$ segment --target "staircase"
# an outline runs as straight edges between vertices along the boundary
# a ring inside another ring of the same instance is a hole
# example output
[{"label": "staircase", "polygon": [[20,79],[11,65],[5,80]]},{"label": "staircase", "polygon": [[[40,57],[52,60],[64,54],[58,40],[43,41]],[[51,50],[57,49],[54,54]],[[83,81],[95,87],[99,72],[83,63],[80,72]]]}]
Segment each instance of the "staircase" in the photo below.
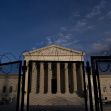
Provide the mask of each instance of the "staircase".
[{"label": "staircase", "polygon": [[75,94],[49,94],[51,95],[47,94],[42,94],[44,95],[40,94],[35,94],[37,95],[30,95],[30,100],[29,101],[30,105],[84,105],[84,98],[81,98]]}]

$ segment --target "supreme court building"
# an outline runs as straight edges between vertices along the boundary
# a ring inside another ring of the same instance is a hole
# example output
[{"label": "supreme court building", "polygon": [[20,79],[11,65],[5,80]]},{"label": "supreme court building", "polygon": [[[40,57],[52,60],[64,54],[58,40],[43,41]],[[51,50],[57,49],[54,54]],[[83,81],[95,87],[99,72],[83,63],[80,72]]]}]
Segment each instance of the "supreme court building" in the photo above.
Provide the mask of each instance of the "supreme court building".
[{"label": "supreme court building", "polygon": [[29,91],[29,105],[80,105],[84,104],[83,93],[84,88],[83,77],[83,68],[84,54],[83,52],[70,49],[66,48],[56,45],[50,45],[45,47],[27,52],[26,51],[23,55],[25,60],[28,67],[28,69],[26,73],[25,88],[25,104],[27,104],[27,97]]}]

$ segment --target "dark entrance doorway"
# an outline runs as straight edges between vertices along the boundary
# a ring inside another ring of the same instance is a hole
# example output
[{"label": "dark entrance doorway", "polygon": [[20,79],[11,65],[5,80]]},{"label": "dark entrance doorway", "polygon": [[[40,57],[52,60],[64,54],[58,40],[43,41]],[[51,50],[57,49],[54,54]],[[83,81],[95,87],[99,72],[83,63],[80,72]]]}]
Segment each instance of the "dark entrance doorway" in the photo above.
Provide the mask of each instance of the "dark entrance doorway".
[{"label": "dark entrance doorway", "polygon": [[57,79],[52,79],[52,86],[51,90],[52,88],[52,92],[54,95],[57,91]]}]

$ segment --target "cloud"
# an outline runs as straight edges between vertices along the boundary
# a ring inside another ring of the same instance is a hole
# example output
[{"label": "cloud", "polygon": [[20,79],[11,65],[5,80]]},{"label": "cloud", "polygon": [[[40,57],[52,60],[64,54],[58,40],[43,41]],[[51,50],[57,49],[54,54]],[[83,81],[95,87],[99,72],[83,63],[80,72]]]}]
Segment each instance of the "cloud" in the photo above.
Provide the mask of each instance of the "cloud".
[{"label": "cloud", "polygon": [[[95,29],[95,28],[97,24],[93,24],[95,23],[93,22],[95,17],[98,16],[99,17],[101,15],[103,7],[104,9],[106,5],[106,1],[104,0],[102,0],[98,3],[100,4],[95,5],[90,12],[86,14],[83,18],[76,22],[76,24],[72,27],[72,31],[76,31],[81,33],[87,31]],[[104,16],[101,17],[99,19],[103,20],[101,19],[104,19]],[[79,14],[78,11],[77,14]],[[76,16],[76,13],[75,14]]]},{"label": "cloud", "polygon": [[62,45],[68,47],[69,47],[73,44],[78,44],[79,41],[74,39],[73,37],[72,39],[72,34],[68,33],[69,34],[64,34],[60,32],[61,33],[59,33],[55,35],[45,37],[45,40],[43,41],[42,42],[43,45],[47,45],[54,44]]},{"label": "cloud", "polygon": [[50,45],[51,44],[53,43],[50,37],[47,37],[47,41]]},{"label": "cloud", "polygon": [[111,19],[111,10],[109,11],[104,15],[99,17],[98,20],[100,20]]},{"label": "cloud", "polygon": [[[83,32],[89,30],[94,29],[95,25],[93,24],[88,24],[92,21],[88,21],[93,18],[94,18],[94,17],[99,15],[99,13],[100,15],[102,11],[101,10],[105,7],[106,1],[102,0],[98,5],[94,6],[92,10],[91,9],[91,13],[90,11],[89,13],[84,16],[86,17],[84,17],[76,23],[74,27],[73,26],[72,31],[76,31]],[[76,17],[78,15],[79,17],[79,13],[77,11],[75,14]],[[101,17],[100,19],[102,19]]]},{"label": "cloud", "polygon": [[111,43],[111,38],[106,38],[106,42]]},{"label": "cloud", "polygon": [[81,15],[80,16],[79,12],[74,12],[72,13],[73,17],[80,17]]},{"label": "cloud", "polygon": [[67,31],[67,28],[63,26],[59,28],[61,29],[59,30],[63,31]]},{"label": "cloud", "polygon": [[74,27],[73,26],[72,31],[75,31],[82,32],[94,29],[95,25],[89,24],[88,25],[87,21],[79,20],[81,21],[78,21]]},{"label": "cloud", "polygon": [[107,15],[111,16],[111,12],[110,10],[107,14]]},{"label": "cloud", "polygon": [[97,51],[99,51],[108,50],[109,48],[107,44],[97,43],[93,43],[92,48]]},{"label": "cloud", "polygon": [[106,55],[111,55],[111,36],[109,37],[106,36],[101,42],[92,43],[92,47],[91,45],[92,49],[90,50],[92,50],[93,54]]},{"label": "cloud", "polygon": [[[57,44],[67,45],[68,43],[68,45],[72,43],[70,42],[71,36],[71,34],[66,34],[60,33],[56,35],[51,37],[51,39],[50,37],[51,42],[47,41],[47,43],[50,44],[50,43]],[[50,38],[48,36],[47,40]]]},{"label": "cloud", "polygon": [[101,16],[97,19],[100,20],[104,20],[105,18],[105,16]]},{"label": "cloud", "polygon": [[[83,40],[83,42],[81,42],[82,40],[83,39],[79,40],[77,39],[79,38],[75,39],[77,38],[75,37],[80,37],[81,35],[81,33],[83,33],[87,34],[87,32],[92,30],[91,35],[93,31],[93,33],[93,35],[96,28],[97,30],[95,31],[99,30],[97,29],[99,22],[98,20],[102,20],[106,19],[106,14],[109,18],[111,14],[111,11],[108,12],[104,14],[103,12],[102,14],[102,12],[106,6],[106,2],[105,0],[101,0],[98,4],[93,7],[91,11],[82,17],[79,13],[79,12],[72,13],[74,14],[71,16],[71,20],[74,20],[70,22],[72,23],[71,26],[66,26],[68,27],[64,26],[60,27],[60,32],[57,34],[52,35],[45,37],[44,42],[43,40],[42,44],[47,45],[52,44],[56,44],[65,46],[69,47],[70,46],[77,47],[77,49],[82,49],[82,45],[85,44],[84,47],[86,47],[86,49],[84,48],[85,50],[98,53],[105,52],[109,52],[111,48],[110,49],[111,45],[111,38],[105,38],[102,42],[103,36],[102,34],[102,38],[101,41],[90,44],[87,43],[90,41],[88,37],[87,39],[87,35],[86,36],[87,40]],[[90,50],[89,48],[90,46],[91,48]],[[85,35],[82,36],[83,38]],[[97,41],[97,38],[93,38],[96,39]],[[103,32],[100,33],[103,34]],[[76,18],[78,17],[79,19]],[[96,20],[98,21],[93,21]],[[72,25],[73,24],[73,27]],[[92,35],[91,36],[92,38]],[[88,49],[87,47],[88,46]]]},{"label": "cloud", "polygon": [[111,31],[107,31],[103,33],[103,37],[105,38],[103,38],[104,42],[108,43],[106,44],[111,44]]},{"label": "cloud", "polygon": [[80,28],[86,26],[87,23],[82,21],[78,21],[75,27],[78,28]]},{"label": "cloud", "polygon": [[91,12],[86,15],[86,18],[89,18],[87,19],[92,18],[100,14],[101,14],[101,9],[103,9],[105,7],[106,1],[102,0],[98,5],[94,6],[94,7]]},{"label": "cloud", "polygon": [[111,11],[109,11],[106,16],[107,17],[111,19]]}]

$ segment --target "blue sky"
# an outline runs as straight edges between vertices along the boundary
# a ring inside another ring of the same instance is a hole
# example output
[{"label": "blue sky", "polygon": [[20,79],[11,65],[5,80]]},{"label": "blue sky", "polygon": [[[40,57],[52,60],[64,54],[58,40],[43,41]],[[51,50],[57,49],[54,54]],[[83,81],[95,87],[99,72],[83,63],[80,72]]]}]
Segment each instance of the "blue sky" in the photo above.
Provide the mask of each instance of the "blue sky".
[{"label": "blue sky", "polygon": [[0,55],[5,55],[7,59],[8,58],[13,58],[13,59],[21,57],[21,53],[25,51],[31,50],[37,48],[42,47],[49,44],[57,44],[74,49],[79,50],[86,52],[87,56],[94,55],[102,54],[103,55],[109,55],[111,51],[111,0],[18,0],[20,1],[12,0],[1,0],[0,3]]}]

